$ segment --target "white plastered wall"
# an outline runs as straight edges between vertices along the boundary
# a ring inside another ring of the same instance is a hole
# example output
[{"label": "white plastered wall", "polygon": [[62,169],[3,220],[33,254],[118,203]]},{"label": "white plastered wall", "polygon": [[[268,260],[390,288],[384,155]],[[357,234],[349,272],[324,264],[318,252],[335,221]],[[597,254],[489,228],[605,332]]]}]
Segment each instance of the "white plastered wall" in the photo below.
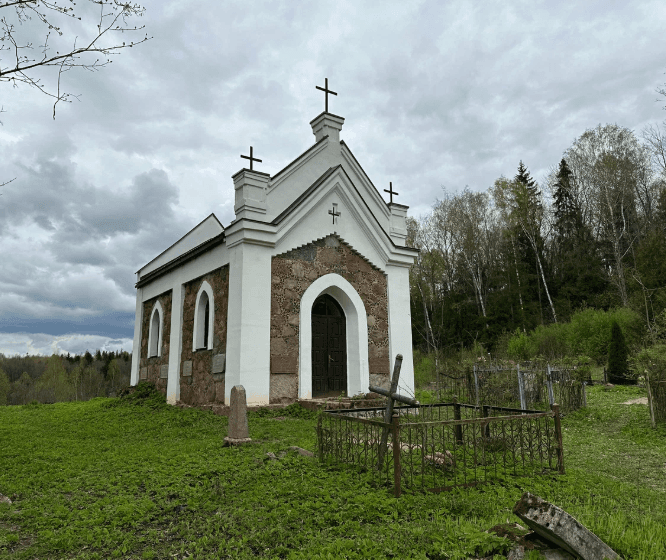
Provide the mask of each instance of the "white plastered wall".
[{"label": "white plastered wall", "polygon": [[301,299],[299,325],[299,398],[312,399],[312,336],[311,313],[314,302],[321,294],[327,294],[334,298],[342,307],[346,318],[347,370],[347,394],[352,395],[367,392],[369,383],[367,314],[362,300],[351,284],[340,275],[332,273],[316,279],[305,291]]},{"label": "white plastered wall", "polygon": [[403,357],[399,382],[398,393],[404,395],[414,397],[414,373],[413,364],[411,318],[409,292],[409,268],[404,265],[396,266],[387,265],[389,333],[389,349],[392,373],[396,355],[401,353]]},{"label": "white plastered wall", "polygon": [[134,386],[138,383],[141,346],[141,332],[143,317],[143,289],[138,287],[136,297],[135,322],[134,336],[133,340],[132,361],[130,385]]},{"label": "white plastered wall", "polygon": [[271,252],[270,247],[244,242],[229,248],[230,256],[228,313],[227,318],[227,364],[225,376],[225,402],[229,405],[232,386],[243,385],[246,391],[247,404],[260,405],[269,404],[270,382],[270,322],[271,300]]}]

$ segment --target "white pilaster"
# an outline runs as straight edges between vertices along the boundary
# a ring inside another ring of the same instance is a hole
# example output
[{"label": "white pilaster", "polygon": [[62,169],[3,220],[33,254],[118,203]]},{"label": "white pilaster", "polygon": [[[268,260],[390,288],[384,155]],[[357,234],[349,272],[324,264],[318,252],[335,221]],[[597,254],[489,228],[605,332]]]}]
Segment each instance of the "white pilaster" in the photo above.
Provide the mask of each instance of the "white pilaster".
[{"label": "white pilaster", "polygon": [[185,291],[184,285],[177,281],[172,289],[171,325],[168,375],[167,386],[167,403],[174,404],[180,399],[180,369],[182,346],[183,314],[184,293]]},{"label": "white pilaster", "polygon": [[271,301],[271,252],[270,247],[249,242],[242,242],[229,249],[234,253],[230,257],[227,350],[227,366],[225,378],[225,402],[229,405],[231,388],[239,384],[245,387],[247,398],[247,404],[268,404],[270,388],[270,323]]},{"label": "white pilaster", "polygon": [[130,385],[134,386],[138,383],[141,345],[141,330],[143,315],[143,304],[142,299],[143,289],[138,287],[136,297],[135,320],[134,338],[133,343],[132,360]]},{"label": "white pilaster", "polygon": [[389,348],[391,364],[391,373],[393,368],[397,354],[402,354],[403,360],[401,369],[398,393],[403,395],[414,396],[414,371],[412,349],[412,339],[409,291],[409,268],[405,266],[395,266],[387,265],[389,330]]}]

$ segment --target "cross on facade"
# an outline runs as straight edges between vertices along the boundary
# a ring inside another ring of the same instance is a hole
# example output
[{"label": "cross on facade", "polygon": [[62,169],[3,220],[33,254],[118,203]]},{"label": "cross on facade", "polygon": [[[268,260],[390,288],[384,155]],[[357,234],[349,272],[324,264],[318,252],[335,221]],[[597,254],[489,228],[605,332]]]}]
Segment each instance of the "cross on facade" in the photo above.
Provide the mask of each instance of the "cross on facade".
[{"label": "cross on facade", "polygon": [[[399,378],[403,356],[399,353],[396,357],[390,388],[389,390],[370,385],[369,391],[377,393],[388,398],[384,419],[384,424],[390,424],[392,420],[394,401],[396,401],[410,405],[415,406],[419,404],[416,400],[396,393],[398,386]],[[383,427],[378,456],[378,470],[382,469],[387,448],[388,437],[389,431],[389,427]]]},{"label": "cross on facade", "polygon": [[392,205],[393,201],[393,195],[397,195],[400,194],[392,190],[392,182],[390,182],[390,189],[384,189],[384,192],[386,192],[390,194],[390,202]]},{"label": "cross on facade", "polygon": [[332,210],[329,210],[328,214],[331,215],[332,215],[333,224],[335,224],[335,219],[340,216],[340,212],[336,212],[336,205],[334,204]]},{"label": "cross on facade", "polygon": [[250,154],[249,156],[241,155],[240,157],[245,159],[249,159],[250,161],[250,170],[253,170],[253,161],[263,162],[261,161],[263,160],[256,158],[253,157],[253,148],[254,147],[250,146]]},{"label": "cross on facade", "polygon": [[337,93],[332,91],[328,89],[328,80],[329,79],[325,78],[325,87],[323,88],[319,86],[316,86],[316,89],[320,90],[325,92],[325,112],[328,112],[328,97],[329,93],[333,95],[337,96]]}]

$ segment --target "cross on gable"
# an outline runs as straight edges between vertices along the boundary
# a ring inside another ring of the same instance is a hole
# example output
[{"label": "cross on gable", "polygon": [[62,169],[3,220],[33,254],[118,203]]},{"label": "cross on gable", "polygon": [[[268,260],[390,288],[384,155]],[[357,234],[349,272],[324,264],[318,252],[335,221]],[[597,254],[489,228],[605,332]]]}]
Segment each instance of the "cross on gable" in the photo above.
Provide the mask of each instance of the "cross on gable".
[{"label": "cross on gable", "polygon": [[254,147],[250,146],[250,154],[249,156],[241,155],[240,157],[245,159],[249,159],[250,161],[250,170],[253,170],[253,161],[262,162],[262,160],[257,158],[253,158],[253,148]]},{"label": "cross on gable", "polygon": [[386,192],[390,194],[390,202],[392,205],[393,201],[393,195],[397,195],[400,194],[392,190],[392,182],[390,182],[390,189],[384,189],[384,192]]},{"label": "cross on gable", "polygon": [[337,207],[336,204],[333,204],[333,209],[328,212],[329,215],[332,215],[333,224],[335,224],[335,219],[341,215],[339,212],[336,212]]},{"label": "cross on gable", "polygon": [[325,112],[328,112],[328,97],[329,93],[333,95],[337,96],[337,93],[332,91],[328,89],[328,80],[329,79],[325,78],[325,84],[324,88],[320,87],[321,86],[316,86],[316,89],[320,90],[325,92]]}]

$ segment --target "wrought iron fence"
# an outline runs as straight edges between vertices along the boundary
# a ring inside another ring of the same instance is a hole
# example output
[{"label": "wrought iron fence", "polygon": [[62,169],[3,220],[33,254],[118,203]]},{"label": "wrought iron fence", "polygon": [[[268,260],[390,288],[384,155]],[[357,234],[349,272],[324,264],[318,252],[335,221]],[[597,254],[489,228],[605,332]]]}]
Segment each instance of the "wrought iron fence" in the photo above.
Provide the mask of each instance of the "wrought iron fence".
[{"label": "wrought iron fence", "polygon": [[478,406],[489,405],[495,407],[547,410],[556,402],[560,405],[562,412],[571,412],[586,406],[585,381],[571,368],[552,368],[548,365],[528,363],[508,367],[504,364],[475,366],[451,374],[439,373],[437,383],[438,401],[452,400],[455,395],[461,402]]},{"label": "wrought iron fence", "polygon": [[[319,460],[351,464],[366,472],[381,484],[392,485],[396,496],[405,490],[438,492],[458,487],[466,487],[511,476],[529,476],[540,473],[557,472],[564,473],[564,464],[559,409],[556,404],[550,412],[461,404],[455,403],[396,407],[391,424],[383,421],[384,409],[370,409],[327,411],[321,414],[317,428]],[[384,429],[390,432],[387,459],[378,465],[381,436]]]}]

